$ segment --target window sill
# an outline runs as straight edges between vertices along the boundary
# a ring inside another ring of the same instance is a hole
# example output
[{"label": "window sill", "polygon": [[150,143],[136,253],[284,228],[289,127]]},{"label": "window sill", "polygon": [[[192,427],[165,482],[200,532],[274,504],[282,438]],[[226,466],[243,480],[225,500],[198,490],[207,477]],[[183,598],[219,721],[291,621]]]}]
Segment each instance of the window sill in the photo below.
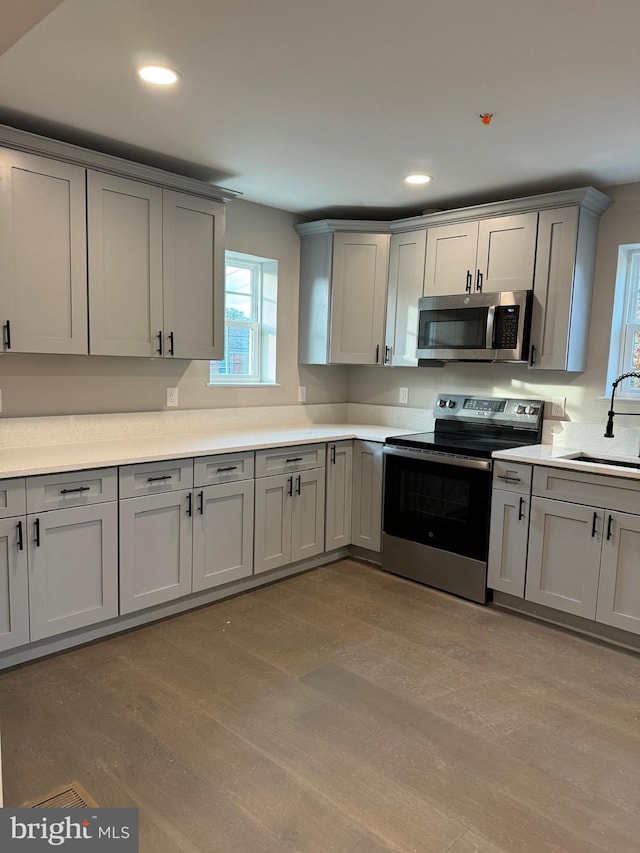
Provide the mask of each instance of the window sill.
[{"label": "window sill", "polygon": [[[624,403],[640,404],[640,396],[634,396],[632,397],[623,395],[616,393],[615,397],[614,404],[615,405],[621,402]],[[596,398],[599,401],[605,401],[610,403],[611,398],[611,394],[604,396],[600,396]]]},{"label": "window sill", "polygon": [[206,383],[206,387],[211,388],[222,388],[226,387],[239,388],[241,387],[246,388],[279,387],[280,387],[280,383],[275,382],[235,381],[226,381],[213,383],[210,382]]}]

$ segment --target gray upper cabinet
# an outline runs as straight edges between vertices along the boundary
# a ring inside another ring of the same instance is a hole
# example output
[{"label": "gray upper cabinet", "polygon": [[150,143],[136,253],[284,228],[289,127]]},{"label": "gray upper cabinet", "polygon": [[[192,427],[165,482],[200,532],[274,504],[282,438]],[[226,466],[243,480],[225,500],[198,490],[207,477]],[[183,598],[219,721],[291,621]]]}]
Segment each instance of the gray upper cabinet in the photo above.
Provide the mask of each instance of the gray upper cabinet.
[{"label": "gray upper cabinet", "polygon": [[0,150],[0,323],[3,327],[2,350],[15,352],[87,354],[86,212],[85,199],[85,170],[81,167],[11,150]]},{"label": "gray upper cabinet", "polygon": [[384,223],[325,221],[296,226],[301,238],[299,357],[301,363],[334,364],[381,364],[383,360],[384,332],[389,241],[388,228]]},{"label": "gray upper cabinet", "polygon": [[162,252],[162,189],[136,181],[97,172],[89,171],[87,177],[88,221],[88,256],[90,315],[90,352],[97,355],[154,356],[162,354],[163,335]]},{"label": "gray upper cabinet", "polygon": [[0,652],[28,643],[30,638],[29,623],[29,608],[26,537],[26,519],[22,517],[0,520]]},{"label": "gray upper cabinet", "polygon": [[390,240],[384,360],[384,365],[401,366],[417,366],[417,356],[418,301],[423,294],[425,266],[425,255],[427,234],[426,229],[392,234]]},{"label": "gray upper cabinet", "polygon": [[222,359],[224,355],[224,236],[225,210],[223,204],[181,193],[163,190],[163,286],[165,335],[170,337],[167,343],[175,357],[193,359]]},{"label": "gray upper cabinet", "polygon": [[531,289],[533,285],[537,224],[537,213],[526,213],[477,220],[433,227],[428,231],[425,267],[424,295],[447,295],[468,292],[493,292]]}]

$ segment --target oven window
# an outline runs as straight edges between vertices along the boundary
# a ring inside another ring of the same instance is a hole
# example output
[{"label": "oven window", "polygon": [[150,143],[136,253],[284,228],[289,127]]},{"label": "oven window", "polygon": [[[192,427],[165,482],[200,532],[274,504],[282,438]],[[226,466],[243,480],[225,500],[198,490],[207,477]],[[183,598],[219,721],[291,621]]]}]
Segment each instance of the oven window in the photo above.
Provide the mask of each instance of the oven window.
[{"label": "oven window", "polygon": [[420,311],[418,349],[486,349],[486,334],[488,311],[488,307],[424,310]]},{"label": "oven window", "polygon": [[487,556],[491,485],[491,473],[437,462],[387,454],[385,458],[384,514],[383,523],[385,533],[446,551],[485,561]]}]

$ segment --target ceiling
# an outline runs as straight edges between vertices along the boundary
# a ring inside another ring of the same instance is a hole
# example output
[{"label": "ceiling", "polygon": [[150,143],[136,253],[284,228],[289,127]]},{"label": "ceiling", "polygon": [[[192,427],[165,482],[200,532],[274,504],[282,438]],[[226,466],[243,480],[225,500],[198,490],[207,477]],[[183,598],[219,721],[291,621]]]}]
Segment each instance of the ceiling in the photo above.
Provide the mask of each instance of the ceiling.
[{"label": "ceiling", "polygon": [[[163,166],[240,191],[249,200],[311,215],[345,215],[363,206],[369,215],[398,214],[590,184],[603,186],[640,180],[640,2],[632,0],[346,0],[64,0],[23,36],[14,19],[23,3],[0,0],[0,30],[15,31],[17,40],[0,58],[0,121]],[[151,89],[134,76],[137,63],[158,60],[179,69],[182,80],[172,91]],[[408,187],[401,179],[414,171],[425,171],[435,178],[427,187]],[[492,124],[484,127],[478,115],[494,112]],[[56,3],[39,2],[44,14]]]}]

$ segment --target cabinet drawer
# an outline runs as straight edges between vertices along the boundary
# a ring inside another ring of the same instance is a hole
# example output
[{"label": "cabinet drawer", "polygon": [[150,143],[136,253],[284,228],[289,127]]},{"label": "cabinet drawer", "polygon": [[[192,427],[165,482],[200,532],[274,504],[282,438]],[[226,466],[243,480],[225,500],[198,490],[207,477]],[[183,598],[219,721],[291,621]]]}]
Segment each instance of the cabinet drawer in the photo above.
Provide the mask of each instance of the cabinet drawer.
[{"label": "cabinet drawer", "polygon": [[261,450],[256,452],[255,474],[256,478],[280,474],[290,471],[297,471],[321,467],[325,467],[325,444],[312,444],[314,445],[291,446],[282,448]]},{"label": "cabinet drawer", "polygon": [[119,467],[119,479],[120,499],[193,488],[193,459],[180,459],[159,462],[143,463]]},{"label": "cabinet drawer", "polygon": [[0,518],[6,518],[25,514],[26,509],[26,499],[25,478],[14,478],[0,481]]},{"label": "cabinet drawer", "polygon": [[199,457],[194,460],[194,486],[198,487],[248,479],[252,479],[254,475],[254,451],[250,452]]},{"label": "cabinet drawer", "polygon": [[493,488],[509,491],[529,494],[532,480],[532,466],[526,464],[509,462],[500,460],[495,460],[493,474]]},{"label": "cabinet drawer", "polygon": [[26,478],[26,501],[28,514],[76,506],[82,506],[117,500],[117,468],[101,469],[52,474]]},{"label": "cabinet drawer", "polygon": [[596,507],[638,514],[640,506],[640,480],[620,477],[579,472],[568,469],[556,468],[548,468],[537,466],[534,473],[533,484],[533,495]]}]

